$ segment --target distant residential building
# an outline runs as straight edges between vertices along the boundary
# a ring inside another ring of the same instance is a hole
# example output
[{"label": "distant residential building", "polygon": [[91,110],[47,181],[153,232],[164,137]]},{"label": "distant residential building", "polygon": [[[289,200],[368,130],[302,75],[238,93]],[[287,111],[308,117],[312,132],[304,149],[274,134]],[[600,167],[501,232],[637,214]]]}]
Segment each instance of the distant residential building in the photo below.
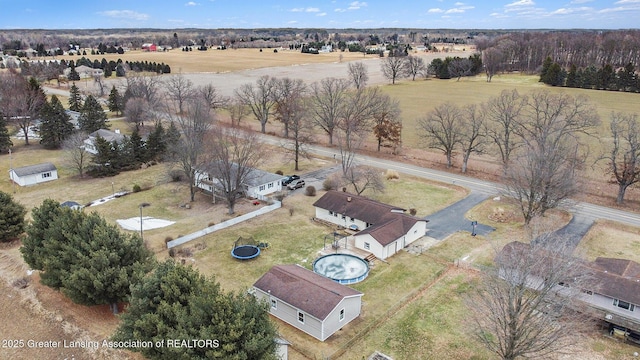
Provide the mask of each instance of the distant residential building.
[{"label": "distant residential building", "polygon": [[17,184],[21,186],[28,186],[50,181],[57,180],[58,178],[57,168],[51,163],[44,163],[33,165],[10,169],[10,179]]},{"label": "distant residential building", "polygon": [[146,44],[142,44],[141,49],[144,51],[150,51],[154,52],[157,51],[157,45],[153,43],[144,43]]},{"label": "distant residential building", "polygon": [[[249,174],[243,183],[241,189],[233,189],[236,191],[245,195],[250,198],[263,199],[267,196],[282,190],[282,181],[284,176],[264,171],[256,168],[252,168]],[[217,191],[223,191],[223,188],[215,174],[211,173],[204,169],[196,169],[195,174],[195,186],[208,192]],[[232,171],[237,171],[237,164],[232,164]],[[214,168],[212,165],[210,168]]]}]

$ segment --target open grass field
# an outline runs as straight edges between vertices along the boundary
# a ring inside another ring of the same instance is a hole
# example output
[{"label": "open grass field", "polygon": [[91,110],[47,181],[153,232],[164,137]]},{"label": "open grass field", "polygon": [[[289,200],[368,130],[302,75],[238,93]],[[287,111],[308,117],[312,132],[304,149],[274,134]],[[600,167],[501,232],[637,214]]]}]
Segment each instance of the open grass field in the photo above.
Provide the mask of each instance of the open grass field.
[{"label": "open grass field", "polygon": [[582,240],[577,249],[587,260],[592,261],[599,257],[606,257],[628,259],[640,263],[640,229],[611,221],[598,220],[592,227]]}]

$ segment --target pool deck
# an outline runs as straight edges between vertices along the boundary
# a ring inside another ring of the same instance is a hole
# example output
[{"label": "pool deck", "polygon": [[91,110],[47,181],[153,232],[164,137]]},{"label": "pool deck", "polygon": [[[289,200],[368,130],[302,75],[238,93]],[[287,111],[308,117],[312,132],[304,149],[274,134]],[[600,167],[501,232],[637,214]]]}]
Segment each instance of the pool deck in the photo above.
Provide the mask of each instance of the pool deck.
[{"label": "pool deck", "polygon": [[366,251],[355,247],[355,241],[353,236],[347,236],[347,244],[345,249],[345,238],[340,239],[338,242],[340,246],[338,249],[334,249],[331,244],[327,244],[324,249],[321,249],[318,253],[319,256],[331,254],[348,254],[356,256],[364,260],[364,259],[373,254]]}]

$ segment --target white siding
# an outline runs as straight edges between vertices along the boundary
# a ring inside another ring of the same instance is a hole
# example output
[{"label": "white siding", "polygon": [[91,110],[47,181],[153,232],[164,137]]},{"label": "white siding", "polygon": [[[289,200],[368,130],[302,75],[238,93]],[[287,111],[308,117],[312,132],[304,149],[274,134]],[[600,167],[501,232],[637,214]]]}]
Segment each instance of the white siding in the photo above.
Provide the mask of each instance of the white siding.
[{"label": "white siding", "polygon": [[10,172],[10,179],[14,181],[17,184],[21,186],[28,186],[50,181],[57,180],[58,178],[57,170],[46,171],[42,173],[34,174],[23,176],[18,176],[12,169]]},{"label": "white siding", "polygon": [[[384,247],[379,243],[369,234],[365,234],[363,235],[355,235],[354,237],[355,243],[355,247],[370,252],[380,259],[384,259],[387,257],[386,252]],[[369,247],[367,250],[367,248],[365,243],[368,243]]]},{"label": "white siding", "polygon": [[582,295],[581,300],[601,309],[605,310],[608,313],[612,313],[622,317],[627,318],[633,319],[636,321],[640,321],[640,310],[637,304],[634,304],[635,308],[634,311],[627,310],[614,305],[614,299],[600,294],[595,293],[592,295]]},{"label": "white siding", "polygon": [[[304,332],[322,341],[322,322],[319,320],[304,312],[304,323],[298,322],[298,311],[300,310],[276,298],[277,304],[277,308],[270,307],[270,313],[274,316]],[[270,294],[265,293],[259,289],[256,288],[255,296],[259,299],[263,299],[271,305],[271,298]]]},{"label": "white siding", "polygon": [[328,210],[317,207],[315,207],[316,213],[315,217],[321,220],[329,222],[347,228],[352,225],[356,225],[359,230],[364,230],[367,226],[366,222],[357,219],[353,219],[347,216],[343,218],[342,214],[336,213],[330,213]]},{"label": "white siding", "polygon": [[[329,337],[360,315],[361,309],[361,296],[353,296],[355,297],[344,298],[327,317],[324,321],[324,328],[322,341],[326,340]],[[340,321],[340,311],[344,309],[344,318]]]}]

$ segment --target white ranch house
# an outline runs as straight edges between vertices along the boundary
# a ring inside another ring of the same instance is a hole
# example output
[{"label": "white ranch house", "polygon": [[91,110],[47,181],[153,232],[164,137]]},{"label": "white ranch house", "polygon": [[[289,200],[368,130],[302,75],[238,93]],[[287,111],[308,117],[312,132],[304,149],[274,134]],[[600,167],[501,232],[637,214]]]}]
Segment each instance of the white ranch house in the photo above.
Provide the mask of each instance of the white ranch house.
[{"label": "white ranch house", "polygon": [[43,163],[41,164],[33,165],[10,169],[10,179],[17,184],[21,186],[28,186],[50,181],[57,180],[58,178],[57,168],[51,163]]},{"label": "white ranch house", "polygon": [[[242,185],[244,189],[236,189],[242,192],[248,197],[257,199],[264,200],[269,196],[282,190],[282,182],[284,176],[268,172],[255,168],[251,168],[248,176]],[[195,169],[195,186],[209,193],[213,191],[219,191],[223,188],[219,181],[214,175],[203,169]],[[237,169],[237,164],[233,164],[234,168]]]},{"label": "white ranch house", "polygon": [[363,293],[350,288],[298,265],[275,265],[254,284],[252,292],[260,300],[267,301],[270,305],[270,313],[274,316],[321,341],[325,340],[360,315]]},{"label": "white ranch house", "polygon": [[96,138],[100,137],[111,143],[115,142],[119,144],[125,140],[125,136],[121,134],[117,128],[115,132],[105,129],[100,129],[89,134],[88,138],[84,140],[84,150],[94,155],[98,153],[96,146]]},{"label": "white ranch house", "polygon": [[355,247],[364,250],[373,254],[378,258],[383,260],[395,254],[427,233],[426,220],[405,214],[405,209],[385,204],[360,196],[344,192],[330,190],[314,203],[316,218],[345,228],[358,231],[353,235],[355,242]]}]

